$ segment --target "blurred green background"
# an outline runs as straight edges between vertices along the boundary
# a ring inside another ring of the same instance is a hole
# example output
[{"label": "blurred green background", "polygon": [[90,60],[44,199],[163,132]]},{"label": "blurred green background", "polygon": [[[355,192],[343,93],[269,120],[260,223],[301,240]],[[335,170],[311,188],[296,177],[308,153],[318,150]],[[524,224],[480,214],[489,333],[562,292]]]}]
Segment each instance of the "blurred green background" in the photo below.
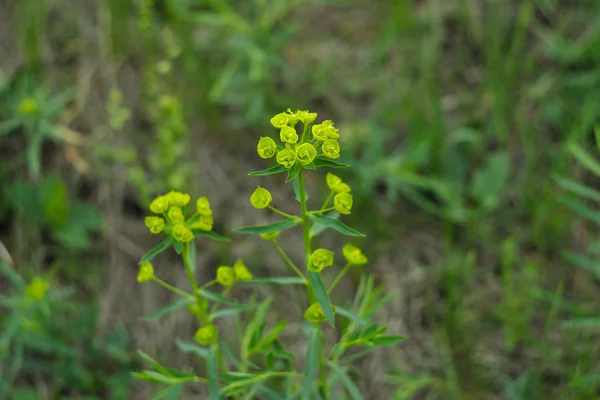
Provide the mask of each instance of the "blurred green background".
[{"label": "blurred green background", "polygon": [[[259,242],[230,234],[232,229],[264,219],[247,201],[258,183],[273,189],[274,201],[284,205],[292,196],[279,178],[248,178],[246,173],[265,167],[254,151],[258,137],[272,132],[268,118],[289,107],[314,110],[340,127],[343,159],[354,167],[340,174],[353,186],[356,206],[349,223],[368,235],[363,244],[372,263],[367,267],[394,298],[378,318],[409,339],[391,352],[377,354],[357,367],[366,382],[361,388],[369,399],[600,399],[600,245],[598,241],[600,156],[600,2],[594,0],[83,0],[0,0],[0,399],[148,399],[149,389],[129,376],[141,366],[134,350],[139,346],[169,364],[189,365],[174,349],[173,338],[193,333],[193,321],[184,313],[175,313],[160,324],[139,319],[172,300],[161,288],[136,285],[137,261],[156,241],[142,223],[151,197],[172,189],[208,196],[215,210],[216,230],[234,236],[231,245],[202,244],[198,264],[207,280],[219,264],[240,256],[263,275],[283,270],[282,263]],[[171,283],[185,287],[185,277],[175,259],[164,256],[157,270]],[[322,177],[310,176],[308,184],[315,197],[323,190]],[[345,283],[345,292],[352,297],[358,275]],[[286,304],[281,312],[301,314],[300,305]],[[302,252],[290,238],[289,252],[300,259]],[[325,235],[329,247],[341,245],[339,239]],[[198,398],[192,391],[181,398]]]}]

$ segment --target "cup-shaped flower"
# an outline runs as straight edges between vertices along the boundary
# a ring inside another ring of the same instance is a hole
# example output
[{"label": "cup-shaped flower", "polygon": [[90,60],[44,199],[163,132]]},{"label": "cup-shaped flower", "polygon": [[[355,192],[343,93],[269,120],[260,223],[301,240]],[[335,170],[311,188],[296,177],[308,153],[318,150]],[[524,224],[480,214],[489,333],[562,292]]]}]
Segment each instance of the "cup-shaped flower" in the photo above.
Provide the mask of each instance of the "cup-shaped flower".
[{"label": "cup-shaped flower", "polygon": [[274,231],[276,232],[271,232],[260,234],[260,237],[265,240],[269,241],[273,241],[274,240],[280,235],[280,231]]},{"label": "cup-shaped flower", "polygon": [[292,167],[295,163],[296,161],[296,155],[293,149],[283,149],[277,153],[276,160],[278,164],[282,165],[286,168],[288,169]]},{"label": "cup-shaped flower", "polygon": [[199,229],[205,231],[211,231],[213,227],[214,221],[213,216],[211,215],[201,215],[199,220],[188,227],[191,229]]},{"label": "cup-shaped flower", "polygon": [[240,280],[240,281],[253,279],[253,275],[252,274],[242,260],[237,260],[233,266],[234,271],[236,280]]},{"label": "cup-shaped flower", "polygon": [[334,198],[334,206],[335,210],[342,214],[350,214],[352,207],[353,203],[353,199],[352,195],[346,192],[342,192],[337,194]]},{"label": "cup-shaped flower", "polygon": [[41,277],[34,277],[29,284],[25,287],[25,293],[27,297],[33,300],[40,300],[44,299],[48,290],[49,286],[49,282],[45,279]]},{"label": "cup-shaped flower", "polygon": [[321,272],[324,268],[332,265],[334,260],[334,254],[332,251],[325,249],[321,248],[314,251],[309,258],[308,263],[308,270],[315,272]]},{"label": "cup-shaped flower", "polygon": [[368,261],[367,257],[362,253],[361,249],[357,247],[350,243],[347,243],[343,248],[343,254],[347,261],[351,265],[365,265]]},{"label": "cup-shaped flower", "polygon": [[327,139],[329,140],[324,141],[322,145],[322,151],[325,156],[332,159],[335,159],[340,157],[340,146],[337,140],[331,139]]},{"label": "cup-shaped flower", "polygon": [[175,224],[182,223],[185,219],[181,208],[176,206],[170,208],[167,214],[172,223]]},{"label": "cup-shaped flower", "polygon": [[198,329],[195,334],[194,339],[201,345],[213,345],[217,343],[218,337],[218,328],[213,325],[208,325]]},{"label": "cup-shaped flower", "polygon": [[157,234],[163,231],[165,224],[165,222],[163,218],[155,216],[148,216],[146,217],[145,218],[145,223],[146,227],[148,227],[151,233],[156,234]]},{"label": "cup-shaped flower", "polygon": [[137,277],[137,281],[141,283],[142,282],[146,282],[153,279],[154,277],[154,271],[153,267],[151,263],[147,261],[145,261],[139,265],[139,269]]},{"label": "cup-shaped flower", "polygon": [[296,150],[296,156],[300,163],[304,165],[311,163],[316,157],[317,153],[315,147],[309,143],[305,143],[298,146]]},{"label": "cup-shaped flower", "polygon": [[183,243],[187,243],[193,240],[194,236],[191,230],[183,224],[181,223],[176,225],[173,228],[172,234],[174,239],[179,242]]},{"label": "cup-shaped flower", "polygon": [[278,114],[273,117],[272,117],[270,121],[273,127],[280,129],[288,124],[289,120],[289,114],[285,113],[278,113]]},{"label": "cup-shaped flower", "polygon": [[263,209],[269,206],[272,200],[272,196],[269,190],[258,186],[251,196],[250,199],[252,206],[258,209]]},{"label": "cup-shaped flower", "polygon": [[280,138],[282,142],[292,144],[296,143],[298,140],[298,135],[295,129],[289,126],[285,126],[281,128],[280,133]]},{"label": "cup-shaped flower", "polygon": [[226,266],[221,266],[217,268],[216,281],[223,286],[230,287],[235,283],[236,277],[235,271],[232,267]]},{"label": "cup-shaped flower", "polygon": [[196,203],[197,211],[200,215],[207,216],[212,216],[212,212],[210,203],[207,197],[200,197],[197,201]]},{"label": "cup-shaped flower", "polygon": [[152,212],[156,214],[160,214],[165,212],[168,210],[169,206],[169,199],[165,196],[158,196],[151,202],[149,207]]},{"label": "cup-shaped flower", "polygon": [[288,121],[288,125],[292,127],[293,127],[300,121],[299,117],[288,108],[286,111],[288,115],[289,120]]},{"label": "cup-shaped flower", "polygon": [[312,126],[311,131],[312,129],[312,134],[314,139],[320,141],[324,141],[328,139],[327,133],[325,129],[322,124],[317,124]]},{"label": "cup-shaped flower", "polygon": [[175,191],[172,191],[167,194],[168,201],[169,200],[169,206],[184,207],[190,202],[191,198],[189,194],[179,192]]},{"label": "cup-shaped flower", "polygon": [[261,137],[257,145],[257,152],[262,159],[268,159],[274,156],[276,152],[277,148],[276,142],[272,138],[268,137]]},{"label": "cup-shaped flower", "polygon": [[322,122],[322,125],[329,139],[337,139],[340,137],[338,128],[335,127],[333,122],[330,120],[326,120]]},{"label": "cup-shaped flower", "polygon": [[317,117],[317,113],[311,112],[307,110],[297,110],[295,114],[303,124],[311,124]]},{"label": "cup-shaped flower", "polygon": [[319,324],[326,321],[325,315],[319,302],[311,304],[304,314],[304,318],[309,322],[313,324]]},{"label": "cup-shaped flower", "polygon": [[338,176],[331,173],[327,173],[326,179],[327,185],[332,192],[337,193],[348,192],[348,194],[351,190],[349,186],[340,178]]}]

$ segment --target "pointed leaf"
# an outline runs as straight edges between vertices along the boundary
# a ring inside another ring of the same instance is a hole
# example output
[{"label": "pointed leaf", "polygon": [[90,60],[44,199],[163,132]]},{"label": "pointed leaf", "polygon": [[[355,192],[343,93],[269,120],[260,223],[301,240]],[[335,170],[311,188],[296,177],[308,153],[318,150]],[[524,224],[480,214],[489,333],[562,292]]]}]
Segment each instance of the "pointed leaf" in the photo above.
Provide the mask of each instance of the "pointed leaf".
[{"label": "pointed leaf", "polygon": [[564,189],[569,191],[583,198],[586,198],[600,203],[600,192],[587,186],[572,180],[556,176],[555,175],[554,179],[556,183]]},{"label": "pointed leaf", "polygon": [[217,368],[218,363],[217,356],[217,351],[216,347],[212,347],[208,349],[207,366],[207,374],[209,389],[209,400],[219,400],[219,393],[218,372]]},{"label": "pointed leaf", "polygon": [[282,165],[276,165],[272,167],[264,170],[252,172],[247,175],[251,176],[266,176],[281,173],[286,171],[286,168]]},{"label": "pointed leaf", "polygon": [[370,341],[374,346],[391,346],[406,340],[406,337],[399,335],[387,335],[385,336],[380,336],[375,338]]},{"label": "pointed leaf", "polygon": [[198,345],[194,343],[185,342],[180,340],[181,339],[176,339],[176,344],[179,349],[183,352],[197,355],[204,359],[207,359],[209,355],[209,349]]},{"label": "pointed leaf", "polygon": [[249,352],[249,354],[259,351],[270,345],[272,342],[278,338],[282,331],[287,325],[287,321],[284,320],[275,325],[272,329],[267,332],[263,337]]},{"label": "pointed leaf", "polygon": [[287,218],[276,222],[271,224],[260,226],[253,226],[245,227],[235,230],[236,232],[246,234],[261,234],[273,232],[280,232],[294,227],[300,223],[300,221]]},{"label": "pointed leaf", "polygon": [[240,281],[239,284],[246,284],[250,285],[263,284],[288,285],[305,285],[306,281],[300,277],[272,277],[270,278],[263,278],[255,279],[244,281]]},{"label": "pointed leaf", "polygon": [[[326,230],[328,229],[328,227],[324,225],[317,223],[315,223],[311,229],[310,231],[310,235],[312,238],[316,237]],[[341,215],[339,212],[335,211],[325,215],[328,217],[337,220]]]},{"label": "pointed leaf", "polygon": [[156,256],[167,249],[174,244],[174,240],[171,236],[162,241],[159,245],[158,245],[153,248],[148,252],[141,258],[140,263],[146,262],[151,260]]},{"label": "pointed leaf", "polygon": [[312,400],[313,385],[315,380],[315,376],[318,368],[319,362],[320,333],[318,329],[313,326],[309,332],[308,344],[306,356],[305,373],[305,377],[302,392],[302,400]]},{"label": "pointed leaf", "polygon": [[600,177],[600,163],[593,157],[577,144],[573,142],[567,145],[567,149],[577,160],[581,164],[587,169],[591,172],[598,177]]},{"label": "pointed leaf", "polygon": [[326,216],[315,214],[310,214],[309,217],[314,221],[329,228],[331,228],[345,235],[349,236],[360,237],[364,237],[365,235],[351,228],[344,224],[340,221]]},{"label": "pointed leaf", "polygon": [[359,390],[350,377],[346,374],[345,370],[336,364],[332,362],[328,362],[328,366],[332,369],[335,375],[337,375],[340,380],[348,393],[353,400],[363,400],[364,396],[360,392]]},{"label": "pointed leaf", "polygon": [[192,231],[195,237],[207,237],[215,241],[228,242],[230,241],[230,239],[223,235],[213,231],[206,231],[199,229],[192,229]]},{"label": "pointed leaf", "polygon": [[286,183],[288,183],[295,179],[298,175],[299,173],[302,169],[302,165],[298,162],[296,162],[288,171],[288,175],[286,179]]},{"label": "pointed leaf", "polygon": [[350,166],[347,164],[342,163],[325,158],[321,158],[317,157],[314,161],[314,163],[315,167],[319,168],[319,167],[340,168],[345,168]]},{"label": "pointed leaf", "polygon": [[142,317],[139,319],[146,321],[153,320],[161,317],[185,305],[192,303],[193,301],[192,299],[184,298],[173,302],[167,305],[148,315]]},{"label": "pointed leaf", "polygon": [[201,296],[208,300],[209,300],[221,303],[232,306],[240,306],[240,304],[225,297],[219,294],[203,289],[199,289],[198,292]]},{"label": "pointed leaf", "polygon": [[308,277],[316,297],[320,305],[327,320],[332,327],[334,327],[335,323],[334,315],[330,300],[327,291],[322,282],[318,273],[312,271],[308,271]]}]

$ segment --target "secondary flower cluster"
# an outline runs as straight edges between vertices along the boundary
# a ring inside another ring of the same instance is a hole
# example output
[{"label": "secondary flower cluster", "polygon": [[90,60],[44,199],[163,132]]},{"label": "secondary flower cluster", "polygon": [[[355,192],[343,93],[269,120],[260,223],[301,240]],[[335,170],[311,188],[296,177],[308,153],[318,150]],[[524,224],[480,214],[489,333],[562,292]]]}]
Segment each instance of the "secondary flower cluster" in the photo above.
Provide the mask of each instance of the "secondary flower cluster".
[{"label": "secondary flower cluster", "polygon": [[145,219],[145,224],[153,234],[164,232],[172,236],[177,242],[186,243],[192,241],[195,236],[193,230],[211,231],[214,223],[210,203],[206,197],[200,197],[196,202],[196,212],[190,218],[186,219],[185,213],[186,207],[190,202],[191,198],[189,194],[173,191],[163,195],[159,196],[152,201],[150,205],[150,211],[159,216],[147,216]]},{"label": "secondary flower cluster", "polygon": [[220,266],[217,270],[216,281],[223,286],[228,287],[233,286],[236,281],[244,281],[254,279],[252,274],[242,260],[237,260],[233,267],[227,266]]},{"label": "secondary flower cluster", "polygon": [[327,186],[328,186],[332,193],[335,193],[334,202],[334,206],[335,210],[342,214],[350,214],[353,204],[353,197],[350,192],[351,192],[350,186],[343,182],[343,180],[337,176],[329,172],[326,177]]},{"label": "secondary flower cluster", "polygon": [[[257,147],[257,152],[261,158],[268,159],[275,156],[277,163],[287,168],[291,168],[298,162],[303,166],[309,166],[317,156],[323,156],[330,159],[336,159],[340,157],[340,146],[337,140],[340,136],[339,130],[330,119],[311,126],[312,139],[308,134],[310,125],[315,121],[317,114],[304,110],[297,110],[294,114],[289,108],[286,112],[280,113],[274,116],[270,121],[273,127],[279,129],[279,137],[284,146],[278,145],[271,137],[260,137]],[[305,126],[300,136],[295,127],[299,121]]]}]

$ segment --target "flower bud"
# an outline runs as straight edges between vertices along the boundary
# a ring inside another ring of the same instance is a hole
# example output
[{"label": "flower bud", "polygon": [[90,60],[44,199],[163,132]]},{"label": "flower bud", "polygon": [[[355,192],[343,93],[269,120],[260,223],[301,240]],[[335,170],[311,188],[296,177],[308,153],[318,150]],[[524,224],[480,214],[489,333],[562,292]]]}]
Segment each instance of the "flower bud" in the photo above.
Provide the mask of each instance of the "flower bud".
[{"label": "flower bud", "polygon": [[274,156],[276,152],[277,148],[276,142],[272,138],[268,137],[261,137],[257,145],[257,152],[262,159],[268,159]]},{"label": "flower bud", "polygon": [[235,275],[236,280],[249,280],[253,279],[253,275],[252,274],[242,260],[237,260],[233,267]]},{"label": "flower bud", "polygon": [[20,102],[20,103],[18,107],[19,111],[21,114],[30,115],[35,113],[38,109],[39,108],[38,103],[35,98],[29,97],[24,99]]},{"label": "flower bud", "polygon": [[265,240],[271,241],[276,239],[280,234],[279,230],[275,232],[271,232],[260,234],[260,237],[264,239]]},{"label": "flower bud", "polygon": [[220,284],[227,287],[231,286],[235,283],[236,277],[235,271],[232,267],[226,266],[220,266],[217,270],[216,280]]},{"label": "flower bud", "polygon": [[276,160],[278,164],[282,165],[286,168],[288,169],[292,167],[295,163],[296,161],[296,155],[294,151],[290,149],[284,149],[277,153]]},{"label": "flower bud", "polygon": [[316,119],[317,115],[317,113],[312,113],[307,110],[297,110],[295,114],[299,119],[301,121],[302,121],[304,125],[312,123]]},{"label": "flower bud", "polygon": [[321,248],[314,251],[309,258],[308,263],[308,270],[315,272],[321,272],[323,268],[327,267],[332,265],[334,260],[334,252]]},{"label": "flower bud", "polygon": [[365,265],[368,261],[367,257],[365,256],[359,248],[348,242],[343,248],[343,254],[349,264],[354,265]]},{"label": "flower bud", "polygon": [[196,203],[197,211],[200,215],[207,216],[212,216],[212,212],[210,203],[207,197],[200,197],[197,201]]},{"label": "flower bud", "polygon": [[49,282],[41,277],[34,277],[31,282],[27,285],[25,289],[25,293],[27,297],[33,300],[40,300],[44,299],[48,290],[49,286]]},{"label": "flower bud", "polygon": [[272,196],[270,192],[266,189],[258,186],[251,196],[250,199],[252,206],[258,209],[264,209],[270,204],[272,200]]},{"label": "flower bud", "polygon": [[160,214],[168,210],[169,206],[169,199],[165,196],[158,196],[151,202],[150,207],[149,207],[152,212],[156,214]]},{"label": "flower bud", "polygon": [[297,147],[296,152],[296,156],[300,163],[305,165],[311,163],[316,157],[317,153],[315,148],[312,144],[308,143],[304,143]]},{"label": "flower bud", "polygon": [[282,142],[287,143],[293,144],[297,142],[299,137],[295,129],[296,128],[293,128],[288,126],[284,126],[280,131],[280,138]]},{"label": "flower bud", "polygon": [[312,126],[311,131],[312,129],[312,134],[314,139],[319,141],[323,141],[327,140],[327,133],[324,128],[322,124],[317,124]]},{"label": "flower bud", "polygon": [[312,304],[304,313],[304,318],[309,322],[313,324],[319,324],[327,320],[322,309],[321,305],[317,302]]},{"label": "flower bud", "polygon": [[213,345],[217,343],[218,335],[218,328],[213,325],[210,325],[199,328],[195,333],[194,338],[199,344],[204,345]]},{"label": "flower bud", "polygon": [[141,283],[146,282],[153,279],[154,275],[154,270],[152,265],[150,262],[146,261],[147,262],[144,262],[139,265],[139,269],[137,277],[137,281]]},{"label": "flower bud", "polygon": [[194,239],[194,236],[191,230],[183,224],[182,225],[181,223],[174,226],[172,233],[173,236],[176,241],[184,243],[188,243]]},{"label": "flower bud", "polygon": [[185,218],[182,211],[180,207],[171,207],[169,210],[167,215],[173,224],[176,224],[184,222]]},{"label": "flower bud", "polygon": [[326,120],[322,122],[322,125],[329,139],[337,139],[340,137],[339,133],[339,129],[336,128],[331,120]]},{"label": "flower bud", "polygon": [[163,231],[165,224],[165,222],[163,218],[154,216],[149,216],[145,217],[145,224],[149,229],[151,233],[156,234],[157,234]]},{"label": "flower bud", "polygon": [[342,192],[337,194],[334,198],[334,204],[335,210],[342,214],[350,214],[352,207],[353,203],[353,199],[352,195],[346,192]]},{"label": "flower bud", "polygon": [[286,113],[280,113],[276,115],[270,120],[270,121],[273,127],[280,129],[287,125],[289,121],[289,115]]},{"label": "flower bud", "polygon": [[173,206],[181,207],[185,206],[190,202],[191,198],[189,194],[179,192],[175,191],[172,191],[167,194],[167,196],[170,205]]},{"label": "flower bud", "polygon": [[322,151],[325,156],[332,159],[335,159],[340,157],[340,146],[337,140],[329,139],[325,141],[324,141],[322,145]]},{"label": "flower bud", "polygon": [[333,193],[349,192],[351,191],[350,187],[345,183],[342,180],[342,179],[335,175],[331,173],[328,173],[326,177],[326,181],[329,188]]}]

